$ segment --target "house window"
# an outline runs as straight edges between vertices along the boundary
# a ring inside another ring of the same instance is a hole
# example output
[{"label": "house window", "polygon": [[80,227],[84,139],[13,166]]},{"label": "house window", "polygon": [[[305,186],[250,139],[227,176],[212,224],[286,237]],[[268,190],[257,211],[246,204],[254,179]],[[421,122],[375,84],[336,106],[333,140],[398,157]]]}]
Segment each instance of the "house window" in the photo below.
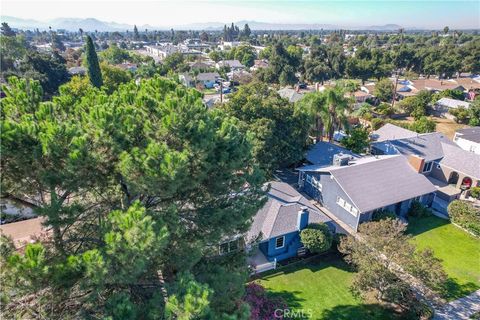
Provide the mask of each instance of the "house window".
[{"label": "house window", "polygon": [[277,237],[275,241],[275,248],[278,249],[284,247],[285,236],[280,236],[282,237]]},{"label": "house window", "polygon": [[356,217],[358,214],[358,210],[352,205],[348,202],[346,201],[342,198],[337,196],[337,204],[351,214]]},{"label": "house window", "polygon": [[313,186],[319,190],[320,191],[322,191],[322,186],[319,180],[318,180],[314,177],[312,177],[312,186]]},{"label": "house window", "polygon": [[223,243],[219,245],[219,251],[220,255],[223,255],[240,249],[243,243],[242,237],[234,240]]},{"label": "house window", "polygon": [[432,168],[433,162],[426,162],[424,165],[422,173],[423,172],[430,172]]}]

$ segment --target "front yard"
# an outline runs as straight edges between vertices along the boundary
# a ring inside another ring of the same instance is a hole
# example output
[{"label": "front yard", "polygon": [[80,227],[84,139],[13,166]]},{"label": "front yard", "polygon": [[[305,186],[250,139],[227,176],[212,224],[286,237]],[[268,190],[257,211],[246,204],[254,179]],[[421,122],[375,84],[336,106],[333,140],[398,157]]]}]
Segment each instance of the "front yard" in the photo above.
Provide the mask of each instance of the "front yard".
[{"label": "front yard", "polygon": [[354,319],[359,320],[366,319],[392,319],[394,313],[376,304],[365,304],[359,299],[353,296],[349,288],[355,274],[349,270],[347,265],[339,256],[334,255],[327,257],[323,256],[310,261],[297,263],[267,274],[260,278],[259,282],[273,295],[278,295],[284,298],[291,310],[301,310],[312,315],[311,319]]},{"label": "front yard", "polygon": [[412,219],[409,223],[408,232],[413,235],[412,241],[416,243],[417,247],[421,249],[428,247],[432,248],[436,257],[442,259],[442,264],[449,277],[447,288],[444,296],[449,300],[457,299],[477,290],[480,289],[480,239],[474,237],[445,220],[434,216]]}]

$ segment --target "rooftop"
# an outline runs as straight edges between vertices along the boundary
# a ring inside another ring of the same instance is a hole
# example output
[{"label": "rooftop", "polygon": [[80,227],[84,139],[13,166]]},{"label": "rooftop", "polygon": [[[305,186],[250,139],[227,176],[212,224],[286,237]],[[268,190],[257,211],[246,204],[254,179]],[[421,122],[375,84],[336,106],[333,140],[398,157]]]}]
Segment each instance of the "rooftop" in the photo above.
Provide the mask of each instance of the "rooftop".
[{"label": "rooftop", "polygon": [[353,157],[358,158],[359,156],[344,148],[340,146],[327,142],[321,141],[312,146],[306,155],[306,160],[315,165],[320,165],[327,166],[333,164],[333,156],[340,153],[345,154],[351,155]]},{"label": "rooftop", "polygon": [[444,155],[442,144],[443,143],[457,146],[442,133],[434,132],[430,133],[420,134],[414,137],[392,140],[388,140],[380,142],[375,142],[371,145],[387,154],[416,155],[425,159],[426,162],[441,159]]},{"label": "rooftop", "polygon": [[478,143],[480,143],[480,127],[472,127],[474,128],[470,128],[460,129],[456,131],[458,137],[460,137],[463,139]]},{"label": "rooftop", "polygon": [[371,135],[370,135],[372,139],[378,142],[389,140],[393,140],[400,139],[416,137],[419,133],[388,123],[383,126],[377,130],[373,131]]},{"label": "rooftop", "polygon": [[435,187],[425,176],[414,171],[406,158],[401,156],[387,156],[349,166],[343,166],[330,169],[330,173],[349,197],[360,212],[366,212],[436,191]]},{"label": "rooftop", "polygon": [[283,182],[270,181],[271,188],[268,193],[268,200],[264,207],[258,211],[253,220],[252,225],[247,235],[247,241],[256,240],[259,235],[263,240],[292,232],[297,231],[297,216],[302,207],[307,207],[309,214],[309,223],[320,223],[318,222],[332,223],[331,219],[316,209],[310,202],[291,186]]}]

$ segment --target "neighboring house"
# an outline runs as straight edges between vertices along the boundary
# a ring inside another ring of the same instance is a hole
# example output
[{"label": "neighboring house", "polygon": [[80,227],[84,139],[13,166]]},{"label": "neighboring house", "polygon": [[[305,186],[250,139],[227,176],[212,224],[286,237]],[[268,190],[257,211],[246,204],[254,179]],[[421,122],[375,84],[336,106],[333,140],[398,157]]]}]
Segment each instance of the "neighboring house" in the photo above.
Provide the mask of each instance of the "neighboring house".
[{"label": "neighboring house", "polygon": [[480,127],[472,127],[474,128],[469,128],[457,130],[454,137],[454,141],[458,146],[464,150],[472,152],[480,155]]},{"label": "neighboring house", "polygon": [[269,65],[268,60],[264,59],[260,59],[262,60],[254,60],[254,65],[251,67],[250,68],[251,71],[255,71],[263,68],[267,68]]},{"label": "neighboring house", "polygon": [[369,99],[373,98],[373,95],[363,90],[358,90],[353,93],[353,97],[355,98],[355,102],[358,103],[363,103],[367,101]]},{"label": "neighboring house", "polygon": [[189,87],[195,87],[195,83],[194,79],[191,75],[187,74],[180,74],[179,76],[179,80],[184,86]]},{"label": "neighboring house", "polygon": [[77,75],[84,76],[86,74],[87,70],[85,67],[79,66],[77,67],[72,67],[68,69],[69,74],[73,75]]},{"label": "neighboring house", "polygon": [[395,213],[400,217],[405,217],[413,200],[417,200],[426,205],[430,204],[433,200],[436,188],[426,177],[416,172],[404,156],[373,156],[358,158],[343,154],[337,154],[329,165],[312,165],[299,168],[299,188],[322,205],[331,214],[356,231],[360,223],[371,220],[374,212],[378,210],[387,210]]},{"label": "neighboring house", "polygon": [[377,142],[380,142],[388,140],[392,140],[417,137],[418,133],[389,123],[387,123],[377,130],[373,131],[370,135],[371,139]]},{"label": "neighboring house", "polygon": [[0,225],[0,234],[11,238],[16,248],[19,249],[23,247],[27,244],[33,242],[42,237],[48,236],[50,228],[44,226],[44,219],[45,218],[41,217]]},{"label": "neighboring house", "polygon": [[448,79],[444,80],[436,79],[431,79],[403,80],[399,80],[397,84],[397,89],[396,93],[398,98],[402,99],[406,97],[416,95],[419,91],[424,90],[435,92],[440,92],[448,89],[453,90],[459,90],[465,92],[472,90],[476,90],[480,89],[480,82],[472,78],[457,78],[455,79]]},{"label": "neighboring house", "polygon": [[196,77],[196,79],[197,83],[201,83],[205,88],[213,88],[213,87],[220,76],[217,72],[208,72],[206,73],[199,73]]},{"label": "neighboring house", "polygon": [[200,73],[196,76],[193,76],[189,74],[180,74],[179,77],[180,82],[184,85],[188,87],[196,87],[197,84],[199,84],[206,88],[213,88],[213,87],[220,76],[218,73],[214,72],[210,73]]},{"label": "neighboring house", "polygon": [[236,41],[224,41],[218,46],[220,50],[229,50],[235,47],[239,46],[244,42]]},{"label": "neighboring house", "polygon": [[301,93],[294,89],[285,87],[285,88],[278,90],[277,93],[283,98],[287,99],[289,102],[294,103],[302,99],[304,95],[305,94]]},{"label": "neighboring house", "polygon": [[469,102],[444,97],[444,98],[439,99],[433,106],[434,115],[444,117],[450,119],[455,119],[453,118],[455,117],[448,112],[452,109],[465,108],[469,108],[470,104]]},{"label": "neighboring house", "polygon": [[223,67],[228,67],[232,71],[240,70],[244,70],[246,67],[242,64],[241,64],[239,60],[224,60],[217,63],[216,64],[216,68],[219,69]]},{"label": "neighboring house", "polygon": [[435,198],[432,204],[433,208],[447,215],[446,209],[450,201],[460,198],[462,194],[466,195],[468,189],[474,186],[478,186],[480,182],[480,155],[462,149],[452,141],[445,137],[442,133],[435,132],[433,133],[420,134],[415,137],[387,140],[379,142],[375,142],[371,144],[371,153],[378,155],[394,155],[399,154],[404,156],[416,169],[420,173],[426,176],[436,186],[437,190]]},{"label": "neighboring house", "polygon": [[332,143],[322,141],[313,145],[308,151],[305,158],[310,164],[317,165],[327,166],[332,164],[334,159],[334,155],[339,154],[348,155],[353,158],[359,158],[360,156],[355,154],[348,150],[340,146],[336,145]]},{"label": "neighboring house", "polygon": [[249,259],[250,264],[256,266],[295,257],[300,251],[304,250],[300,238],[300,231],[306,228],[309,224],[322,222],[327,224],[332,231],[335,232],[336,226],[333,221],[313,206],[310,202],[291,186],[286,183],[272,181],[268,193],[268,199],[266,203],[257,213],[253,219],[252,225],[246,236],[246,244],[258,244],[258,251]]},{"label": "neighboring house", "polygon": [[131,72],[136,72],[138,68],[137,65],[138,64],[130,63],[124,63],[116,65],[117,67],[122,69],[123,70]]}]

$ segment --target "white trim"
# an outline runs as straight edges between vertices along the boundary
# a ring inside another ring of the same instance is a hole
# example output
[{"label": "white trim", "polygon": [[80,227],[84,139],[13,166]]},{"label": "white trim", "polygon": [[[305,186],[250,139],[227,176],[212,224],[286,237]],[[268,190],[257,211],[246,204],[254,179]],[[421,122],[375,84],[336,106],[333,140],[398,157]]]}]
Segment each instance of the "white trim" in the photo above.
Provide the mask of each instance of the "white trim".
[{"label": "white trim", "polygon": [[[275,249],[280,249],[284,247],[285,245],[285,236],[279,236],[281,237],[276,237],[275,240]],[[280,239],[284,239],[282,240],[282,244],[281,246],[277,246],[277,240]]]},{"label": "white trim", "polygon": [[[426,173],[431,172],[433,167],[433,162],[435,161],[427,161],[429,162],[425,162],[422,168],[422,173]],[[424,170],[426,169],[424,168],[428,166],[429,164],[429,166],[428,170]]]}]

